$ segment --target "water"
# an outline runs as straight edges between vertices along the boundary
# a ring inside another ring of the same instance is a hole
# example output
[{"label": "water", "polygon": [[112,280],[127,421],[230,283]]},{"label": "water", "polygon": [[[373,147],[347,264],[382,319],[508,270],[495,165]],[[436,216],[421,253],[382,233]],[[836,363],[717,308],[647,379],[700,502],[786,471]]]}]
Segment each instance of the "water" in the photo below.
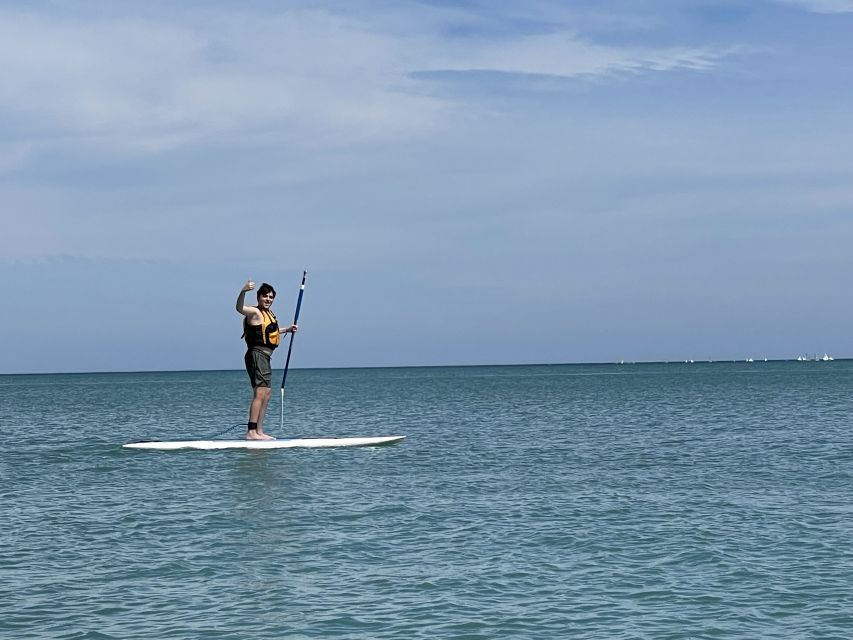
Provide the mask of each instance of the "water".
[{"label": "water", "polygon": [[[293,370],[288,380],[287,432],[302,436],[408,435],[401,445],[374,449],[156,452],[121,449],[127,440],[200,438],[242,421],[249,390],[242,372],[0,376],[0,505],[0,637],[81,639],[480,638],[853,638],[853,505],[851,501],[853,361],[828,363],[748,363],[336,370]],[[267,431],[277,433],[278,409],[274,400]]]}]

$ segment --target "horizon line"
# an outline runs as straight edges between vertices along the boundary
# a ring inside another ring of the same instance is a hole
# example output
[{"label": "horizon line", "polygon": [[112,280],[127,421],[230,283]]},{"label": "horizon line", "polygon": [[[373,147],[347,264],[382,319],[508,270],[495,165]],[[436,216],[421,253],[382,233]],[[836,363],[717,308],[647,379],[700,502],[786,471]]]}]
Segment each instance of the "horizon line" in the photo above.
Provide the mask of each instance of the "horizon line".
[{"label": "horizon line", "polygon": [[[799,360],[795,358],[773,358],[752,360],[742,359],[668,360],[632,360],[610,361],[515,363],[415,365],[381,365],[347,366],[291,367],[292,371],[296,369],[307,371],[318,370],[399,369],[458,368],[510,367],[541,366],[621,366],[663,364],[738,364],[758,364],[780,362],[825,362],[819,358],[807,360]],[[132,370],[84,371],[0,372],[0,376],[55,375],[88,375],[181,373],[246,372],[242,368],[228,369],[150,369]],[[829,361],[848,361],[853,359],[848,357],[834,357]],[[284,369],[273,369],[274,373]]]}]

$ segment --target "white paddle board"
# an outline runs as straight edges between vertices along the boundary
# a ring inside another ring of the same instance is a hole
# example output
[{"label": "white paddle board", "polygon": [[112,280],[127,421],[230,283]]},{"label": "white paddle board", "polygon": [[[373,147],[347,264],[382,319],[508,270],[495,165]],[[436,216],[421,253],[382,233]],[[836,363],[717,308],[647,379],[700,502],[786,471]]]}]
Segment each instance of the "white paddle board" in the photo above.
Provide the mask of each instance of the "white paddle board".
[{"label": "white paddle board", "polygon": [[267,449],[292,448],[357,447],[390,445],[403,440],[406,436],[381,436],[375,437],[317,438],[307,438],[264,440],[211,440],[138,442],[123,444],[123,448],[143,449],[172,450],[189,448],[194,449]]}]

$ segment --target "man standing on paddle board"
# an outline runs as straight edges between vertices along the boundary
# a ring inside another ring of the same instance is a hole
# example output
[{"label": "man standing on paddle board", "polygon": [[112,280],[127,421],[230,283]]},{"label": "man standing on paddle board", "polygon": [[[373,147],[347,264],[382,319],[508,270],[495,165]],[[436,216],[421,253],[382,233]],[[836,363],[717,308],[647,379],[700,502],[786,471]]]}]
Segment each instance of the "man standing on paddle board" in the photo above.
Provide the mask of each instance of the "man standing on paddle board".
[{"label": "man standing on paddle board", "polygon": [[[272,352],[280,344],[280,330],[275,316],[270,309],[276,295],[274,287],[264,282],[257,291],[257,306],[245,306],[244,302],[245,294],[255,288],[254,282],[250,280],[242,287],[236,302],[236,310],[244,316],[243,325],[247,349],[244,360],[253,390],[253,396],[250,406],[246,440],[270,440],[275,439],[263,432],[263,422],[271,391],[270,389],[272,376],[271,361]],[[283,330],[283,333],[294,333],[297,329],[297,325],[293,324]]]}]

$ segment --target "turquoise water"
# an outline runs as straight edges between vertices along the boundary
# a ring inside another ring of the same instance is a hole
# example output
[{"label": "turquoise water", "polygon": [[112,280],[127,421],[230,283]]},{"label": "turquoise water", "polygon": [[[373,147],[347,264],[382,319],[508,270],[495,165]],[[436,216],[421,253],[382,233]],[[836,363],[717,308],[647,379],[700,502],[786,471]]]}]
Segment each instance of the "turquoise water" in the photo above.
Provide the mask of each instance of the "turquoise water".
[{"label": "turquoise water", "polygon": [[[293,370],[288,379],[286,432],[300,436],[408,435],[402,444],[381,449],[156,452],[121,449],[123,441],[203,437],[242,421],[249,390],[242,372],[0,376],[0,418],[3,525],[0,529],[0,637],[84,639],[307,638],[853,638],[853,361],[826,363],[748,363],[319,370]],[[279,434],[276,399],[267,431]]]}]

